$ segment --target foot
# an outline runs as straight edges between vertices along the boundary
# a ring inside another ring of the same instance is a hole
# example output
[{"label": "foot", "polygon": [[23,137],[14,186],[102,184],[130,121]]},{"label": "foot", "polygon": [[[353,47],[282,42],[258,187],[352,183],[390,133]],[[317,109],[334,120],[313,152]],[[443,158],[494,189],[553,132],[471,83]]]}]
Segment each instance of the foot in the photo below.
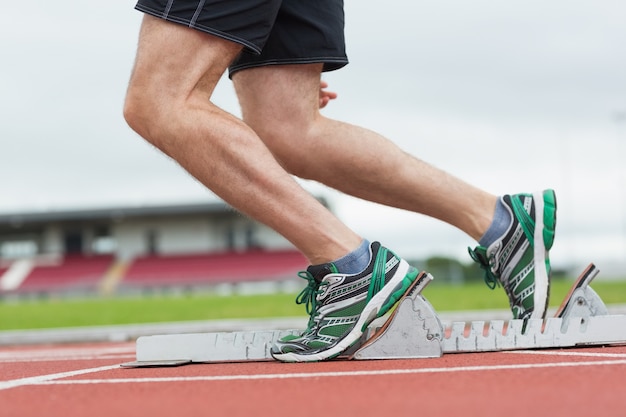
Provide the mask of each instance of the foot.
[{"label": "foot", "polygon": [[492,290],[497,284],[502,285],[509,299],[514,319],[545,318],[549,300],[550,276],[551,271],[549,256],[549,251],[553,245],[556,220],[556,197],[553,189],[537,193],[508,195],[501,197],[513,220],[510,227],[504,235],[486,248],[481,245],[469,251],[471,256],[485,271],[485,281]]},{"label": "foot", "polygon": [[377,242],[370,244],[371,260],[364,272],[352,275],[339,273],[333,263],[311,266],[305,271],[300,273],[301,277],[308,280],[308,285],[295,300],[299,304],[305,304],[310,317],[307,329],[300,335],[283,338],[272,347],[271,354],[275,359],[288,362],[319,361],[336,357],[357,342],[371,322],[387,313],[400,299],[415,280],[418,273],[416,269]]}]

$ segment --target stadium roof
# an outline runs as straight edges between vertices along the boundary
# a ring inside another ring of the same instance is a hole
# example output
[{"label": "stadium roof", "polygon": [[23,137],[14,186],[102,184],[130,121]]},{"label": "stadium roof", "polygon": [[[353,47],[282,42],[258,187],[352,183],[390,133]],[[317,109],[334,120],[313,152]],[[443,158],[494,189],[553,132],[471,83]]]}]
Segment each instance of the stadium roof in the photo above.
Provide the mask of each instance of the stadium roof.
[{"label": "stadium roof", "polygon": [[145,206],[137,206],[79,209],[57,210],[25,212],[9,213],[0,213],[0,226],[15,226],[27,224],[54,222],[108,220],[119,220],[131,218],[160,216],[183,215],[192,214],[232,212],[232,207],[221,201],[212,201],[214,202]]}]

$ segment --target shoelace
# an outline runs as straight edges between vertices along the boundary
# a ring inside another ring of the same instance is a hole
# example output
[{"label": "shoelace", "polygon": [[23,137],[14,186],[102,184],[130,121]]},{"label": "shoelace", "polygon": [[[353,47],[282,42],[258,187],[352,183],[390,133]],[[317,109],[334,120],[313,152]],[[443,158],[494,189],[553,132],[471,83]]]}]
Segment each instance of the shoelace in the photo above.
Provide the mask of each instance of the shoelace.
[{"label": "shoelace", "polygon": [[483,253],[478,252],[478,247],[475,251],[468,247],[468,251],[472,259],[478,263],[480,267],[485,272],[484,277],[485,284],[492,290],[496,288],[496,286],[500,285],[500,282],[492,271],[491,268],[491,260],[486,258]]},{"label": "shoelace", "polygon": [[300,271],[298,274],[299,277],[308,281],[307,285],[299,294],[296,298],[296,304],[305,304],[306,311],[310,316],[306,332],[312,328],[315,322],[315,317],[317,314],[317,309],[318,305],[316,296],[321,293],[320,286],[326,283],[318,283],[310,272],[306,271]]}]

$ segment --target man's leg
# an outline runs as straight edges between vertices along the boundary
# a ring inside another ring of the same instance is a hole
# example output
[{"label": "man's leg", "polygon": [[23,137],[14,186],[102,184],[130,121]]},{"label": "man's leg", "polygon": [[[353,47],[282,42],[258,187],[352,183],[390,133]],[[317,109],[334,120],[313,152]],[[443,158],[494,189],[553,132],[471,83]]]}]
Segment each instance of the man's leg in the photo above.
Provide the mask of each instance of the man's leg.
[{"label": "man's leg", "polygon": [[[446,173],[408,154],[380,135],[367,129],[326,118],[319,113],[319,91],[321,64],[278,66],[261,67],[236,72],[232,77],[242,109],[244,121],[255,130],[286,169],[297,176],[315,180],[351,195],[371,201],[424,214],[454,225],[478,241],[492,221],[497,198]],[[459,209],[461,199],[463,210]]]},{"label": "man's leg", "polygon": [[[179,163],[206,186],[238,210],[273,228],[293,243],[314,264],[299,275],[308,280],[308,285],[297,301],[306,304],[311,317],[308,327],[298,339],[286,341],[272,352],[277,359],[293,361],[315,361],[336,357],[360,339],[366,326],[392,308],[417,278],[417,270],[377,242],[370,244],[350,230],[308,193],[284,170],[254,131],[242,122],[213,105],[210,100],[214,88],[229,63],[241,49],[237,45],[185,27],[146,16],[141,30],[137,60],[131,79],[125,107],[125,117],[133,129]],[[319,105],[319,83],[316,90],[315,104]],[[346,265],[358,270],[348,272]]]},{"label": "man's leg", "polygon": [[213,105],[210,100],[214,88],[228,65],[241,49],[239,45],[186,27],[146,15],[142,24],[136,61],[128,90],[124,112],[129,125],[143,137],[172,158],[207,187],[239,211],[271,227],[289,240],[314,264],[324,263],[341,257],[360,245],[361,239],[297,184],[279,164],[253,130],[236,118]]},{"label": "man's leg", "polygon": [[515,318],[545,318],[548,303],[550,267],[548,252],[553,244],[556,219],[556,198],[552,190],[531,194],[519,194],[496,197],[464,182],[404,152],[381,136],[369,130],[325,118],[319,112],[319,89],[321,65],[262,67],[235,72],[233,78],[245,121],[258,133],[285,168],[296,175],[316,180],[352,195],[387,205],[425,214],[456,226],[480,243],[470,254],[485,271],[485,280],[492,289],[500,283],[506,292]]}]

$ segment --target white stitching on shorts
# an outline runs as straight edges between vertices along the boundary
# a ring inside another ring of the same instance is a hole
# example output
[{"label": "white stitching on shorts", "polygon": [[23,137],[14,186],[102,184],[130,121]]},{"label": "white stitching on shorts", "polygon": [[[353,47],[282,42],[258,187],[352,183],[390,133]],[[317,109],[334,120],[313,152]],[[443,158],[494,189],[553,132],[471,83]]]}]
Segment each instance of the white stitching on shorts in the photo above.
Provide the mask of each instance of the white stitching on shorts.
[{"label": "white stitching on shorts", "polygon": [[196,10],[189,24],[189,27],[193,27],[194,26],[199,15],[204,5],[205,1],[206,0],[201,0],[198,5]]},{"label": "white stitching on shorts", "polygon": [[168,2],[164,11],[163,14],[162,18],[165,19],[167,18],[171,9],[172,5],[172,4],[174,0],[168,0]]}]

